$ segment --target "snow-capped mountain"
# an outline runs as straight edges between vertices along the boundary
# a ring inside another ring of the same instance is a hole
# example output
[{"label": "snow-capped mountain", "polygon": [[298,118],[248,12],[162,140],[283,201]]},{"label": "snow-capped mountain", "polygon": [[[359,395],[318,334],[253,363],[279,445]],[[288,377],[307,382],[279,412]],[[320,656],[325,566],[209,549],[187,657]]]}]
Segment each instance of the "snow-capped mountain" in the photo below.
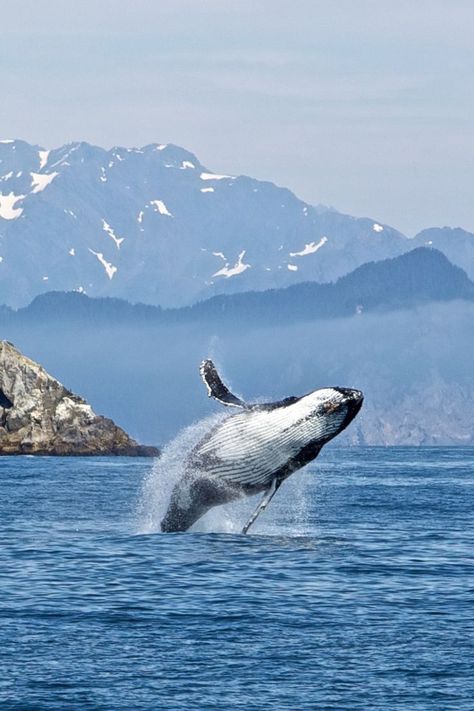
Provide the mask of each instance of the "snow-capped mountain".
[{"label": "snow-capped mountain", "polygon": [[[42,292],[54,290],[77,290],[93,296],[113,296],[165,306],[180,306],[217,294],[285,286],[302,281],[331,281],[368,261],[394,256],[431,241],[430,235],[411,241],[395,230],[372,219],[351,217],[326,208],[309,206],[286,189],[244,176],[216,175],[190,152],[173,145],[152,144],[139,149],[119,147],[107,150],[84,143],[73,143],[51,151],[18,140],[0,142],[0,302],[20,307]],[[470,245],[461,247],[457,259],[456,238],[449,240],[451,260],[466,269],[473,277],[474,237]]]}]

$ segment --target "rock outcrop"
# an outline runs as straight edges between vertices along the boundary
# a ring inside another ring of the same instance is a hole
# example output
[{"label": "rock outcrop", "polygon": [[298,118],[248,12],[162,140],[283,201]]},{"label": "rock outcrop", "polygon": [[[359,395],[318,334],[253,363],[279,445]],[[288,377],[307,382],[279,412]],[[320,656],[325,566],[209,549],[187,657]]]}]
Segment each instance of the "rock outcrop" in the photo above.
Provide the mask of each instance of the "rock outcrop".
[{"label": "rock outcrop", "polygon": [[48,373],[38,364],[22,355],[12,344],[6,341],[0,341],[0,455],[32,454],[41,455],[109,455],[138,456],[159,456],[159,450],[154,447],[140,445],[110,419],[95,414],[90,405],[83,399],[70,391]]}]

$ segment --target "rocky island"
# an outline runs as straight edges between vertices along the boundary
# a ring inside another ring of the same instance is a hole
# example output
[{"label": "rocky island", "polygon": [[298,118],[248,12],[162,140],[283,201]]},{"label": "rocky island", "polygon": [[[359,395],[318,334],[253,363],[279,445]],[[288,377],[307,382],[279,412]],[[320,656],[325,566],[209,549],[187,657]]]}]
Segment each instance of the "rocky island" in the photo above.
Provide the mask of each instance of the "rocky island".
[{"label": "rocky island", "polygon": [[28,454],[66,456],[92,455],[159,456],[159,451],[156,447],[140,445],[110,419],[95,414],[90,405],[82,398],[68,390],[37,363],[24,356],[9,342],[0,340],[0,455],[13,455]]}]

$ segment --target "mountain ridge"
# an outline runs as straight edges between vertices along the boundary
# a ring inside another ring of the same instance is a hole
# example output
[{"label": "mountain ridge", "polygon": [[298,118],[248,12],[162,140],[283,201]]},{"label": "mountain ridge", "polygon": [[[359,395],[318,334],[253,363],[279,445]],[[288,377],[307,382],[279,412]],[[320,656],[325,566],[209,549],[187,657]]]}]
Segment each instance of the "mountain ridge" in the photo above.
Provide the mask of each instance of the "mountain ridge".
[{"label": "mountain ridge", "polygon": [[137,303],[110,297],[94,298],[78,292],[48,292],[38,296],[27,306],[16,311],[4,306],[0,311],[0,320],[26,322],[32,320],[55,321],[59,320],[74,321],[120,322],[168,324],[205,321],[261,323],[338,318],[361,314],[367,311],[389,311],[412,308],[424,303],[458,300],[474,301],[474,284],[462,269],[453,265],[443,254],[434,248],[420,247],[397,257],[365,264],[334,282],[327,283],[303,282],[284,288],[215,296],[188,307],[165,309],[159,306]]},{"label": "mountain ridge", "polygon": [[214,173],[191,152],[172,144],[149,144],[141,148],[114,147],[109,150],[80,141],[50,150],[21,141],[0,142],[0,301],[19,308],[39,294],[50,290],[87,292],[91,297],[110,296],[170,307],[186,306],[215,295],[283,287],[306,281],[328,282],[371,260],[392,257],[431,242],[474,277],[474,237],[465,231],[435,234],[428,230],[411,239],[389,226],[369,218],[348,216],[334,209],[307,204],[288,189],[247,176],[222,175]]}]

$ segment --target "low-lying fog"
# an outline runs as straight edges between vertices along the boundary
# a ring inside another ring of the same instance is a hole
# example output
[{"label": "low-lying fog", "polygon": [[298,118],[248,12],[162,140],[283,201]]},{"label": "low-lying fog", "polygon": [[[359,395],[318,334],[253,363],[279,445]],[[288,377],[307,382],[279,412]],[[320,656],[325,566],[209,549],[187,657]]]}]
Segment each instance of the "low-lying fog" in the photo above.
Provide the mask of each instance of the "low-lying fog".
[{"label": "low-lying fog", "polygon": [[232,389],[246,400],[275,399],[329,385],[356,387],[364,390],[366,402],[359,418],[339,441],[375,444],[474,443],[474,380],[472,374],[472,355],[474,351],[474,305],[458,301],[449,305],[432,305],[409,311],[303,323],[288,326],[248,329],[194,324],[190,325],[145,327],[115,326],[104,328],[63,324],[33,327],[7,326],[2,328],[2,337],[13,342],[24,354],[38,361],[65,385],[88,400],[98,413],[109,416],[145,444],[163,444],[181,428],[221,407],[209,399],[198,373],[199,362],[206,357],[213,358]]}]

